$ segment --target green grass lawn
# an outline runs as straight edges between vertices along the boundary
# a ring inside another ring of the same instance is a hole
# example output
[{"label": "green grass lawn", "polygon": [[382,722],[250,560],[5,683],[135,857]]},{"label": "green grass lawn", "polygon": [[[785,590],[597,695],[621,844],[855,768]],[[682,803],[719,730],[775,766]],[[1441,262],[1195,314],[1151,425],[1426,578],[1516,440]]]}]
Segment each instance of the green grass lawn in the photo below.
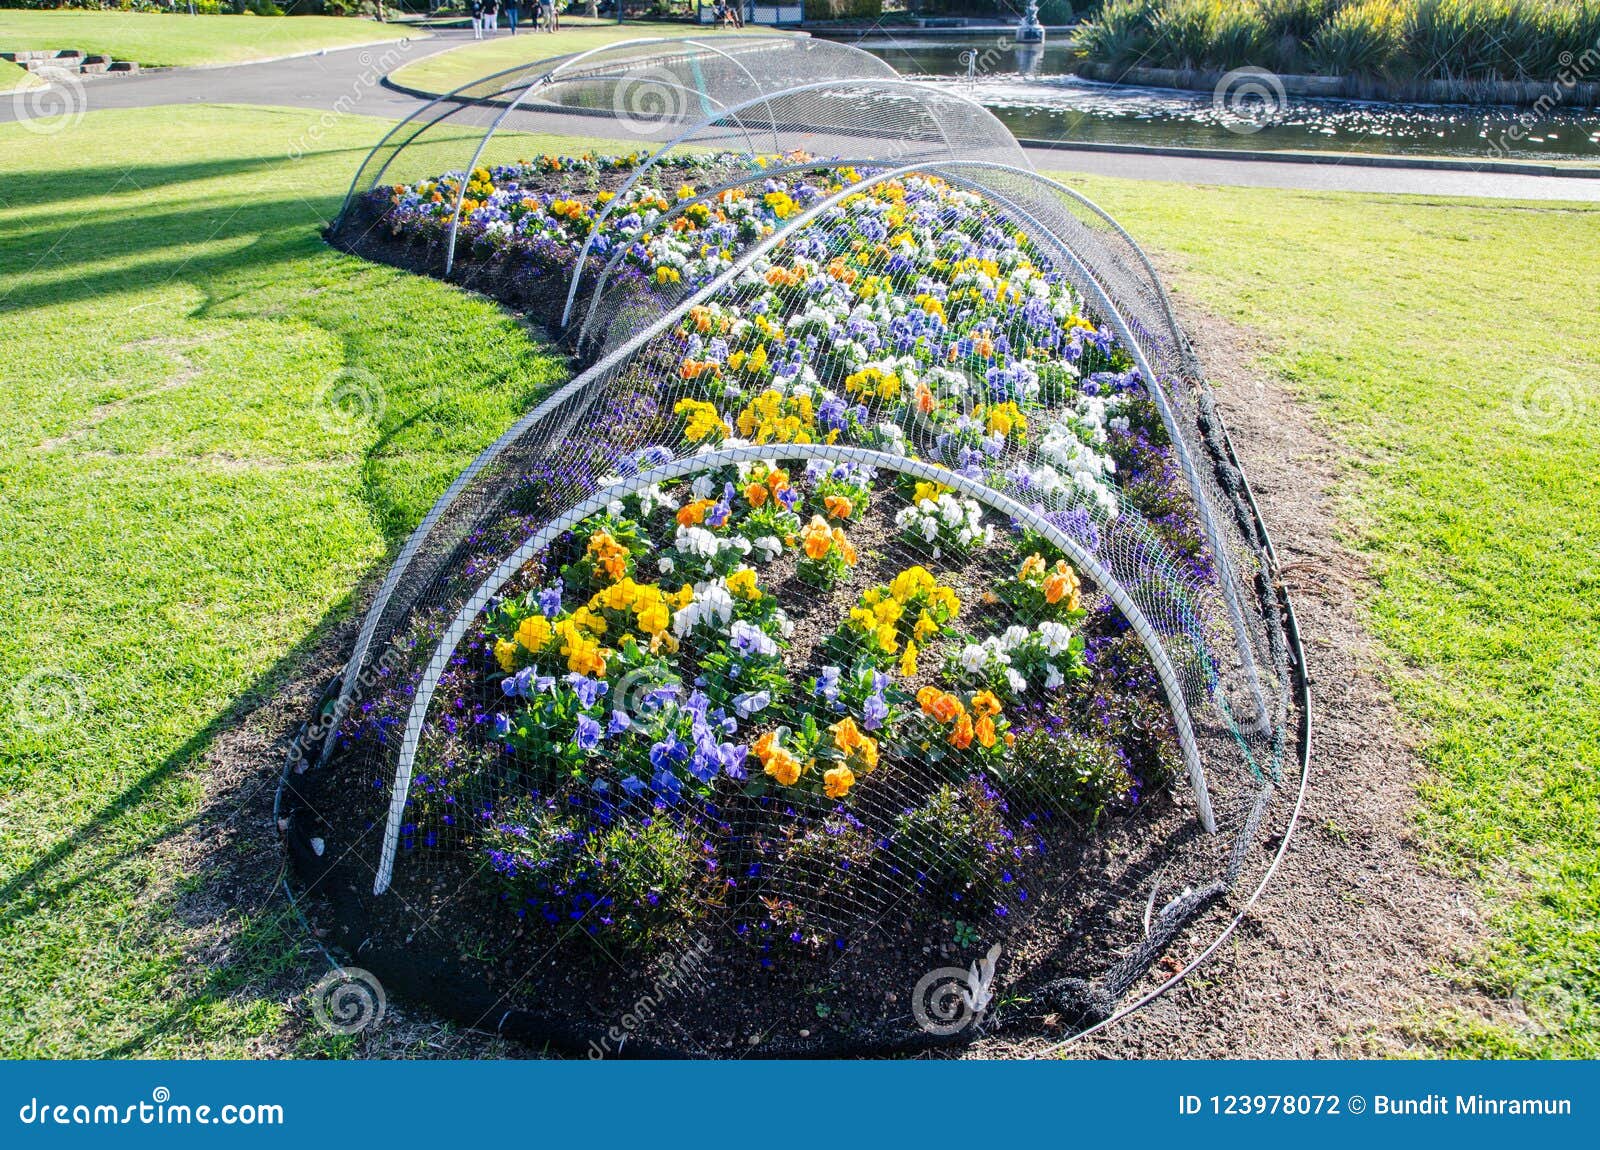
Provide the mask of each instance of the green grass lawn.
[{"label": "green grass lawn", "polygon": [[710,38],[717,34],[714,30],[687,23],[669,23],[596,21],[562,16],[560,33],[510,36],[504,29],[491,39],[440,52],[397,69],[390,78],[398,84],[421,91],[443,93],[506,68],[550,57],[585,51],[627,39],[697,35]]},{"label": "green grass lawn", "polygon": [[[198,882],[182,848],[206,781],[197,763],[217,734],[288,679],[451,477],[564,370],[499,309],[441,284],[330,252],[316,235],[382,124],[346,116],[299,162],[282,158],[318,117],[312,111],[189,107],[91,113],[65,135],[37,136],[0,124],[0,342],[7,350],[0,424],[0,658],[14,684],[0,704],[0,1054],[238,1054],[276,1046],[288,1023],[276,980],[318,976],[279,908],[234,907],[228,921],[196,920],[183,898]],[[1326,418],[1357,461],[1341,494],[1349,538],[1375,565],[1370,621],[1394,656],[1393,679],[1406,712],[1426,730],[1425,836],[1444,864],[1469,869],[1490,901],[1495,942],[1463,976],[1502,996],[1531,978],[1553,978],[1571,997],[1566,1025],[1547,1035],[1490,1029],[1467,1019],[1430,1020],[1424,1037],[1448,1053],[1600,1054],[1600,866],[1600,533],[1596,532],[1600,343],[1590,312],[1600,213],[1580,207],[1191,187],[1086,179],[1077,181],[1162,254],[1182,291],[1275,342],[1273,365]],[[1533,384],[1588,413],[1547,435],[1522,422]],[[367,418],[341,418],[326,397],[347,382],[384,396]],[[38,722],[26,706],[44,696],[66,702],[70,722]]]},{"label": "green grass lawn", "polygon": [[41,82],[26,70],[8,60],[0,60],[0,93],[11,92],[18,89],[39,86]]},{"label": "green grass lawn", "polygon": [[146,13],[0,10],[0,51],[75,48],[149,66],[181,66],[234,63],[278,57],[318,49],[428,36],[415,28],[352,18],[317,17],[280,18],[226,15],[195,16]]}]

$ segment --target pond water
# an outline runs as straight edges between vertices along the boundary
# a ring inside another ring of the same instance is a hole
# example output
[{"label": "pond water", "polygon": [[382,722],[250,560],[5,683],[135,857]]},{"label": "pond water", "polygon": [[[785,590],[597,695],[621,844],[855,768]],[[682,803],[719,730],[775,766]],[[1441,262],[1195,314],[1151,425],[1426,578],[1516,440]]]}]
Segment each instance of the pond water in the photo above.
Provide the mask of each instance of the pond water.
[{"label": "pond water", "polygon": [[[1266,122],[1253,122],[1215,106],[1212,93],[1104,85],[1065,74],[1071,53],[1065,42],[1037,46],[971,37],[931,40],[862,39],[855,45],[883,58],[907,76],[950,87],[988,106],[1019,137],[1032,139],[1238,149],[1357,151],[1444,157],[1600,161],[1600,114],[1556,110],[1537,119],[1514,108],[1388,103],[1295,97]],[[977,52],[975,80],[968,82],[963,52]]]}]

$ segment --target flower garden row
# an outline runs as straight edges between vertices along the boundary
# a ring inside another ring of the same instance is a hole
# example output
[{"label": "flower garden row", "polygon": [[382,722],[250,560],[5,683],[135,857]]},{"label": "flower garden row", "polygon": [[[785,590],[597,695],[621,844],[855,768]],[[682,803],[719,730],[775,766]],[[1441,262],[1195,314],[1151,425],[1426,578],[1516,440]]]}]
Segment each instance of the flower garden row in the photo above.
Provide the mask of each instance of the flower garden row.
[{"label": "flower garden row", "polygon": [[[408,852],[454,845],[482,855],[503,899],[521,916],[649,947],[706,915],[725,913],[762,944],[841,942],[849,916],[894,890],[1004,918],[1026,904],[1052,845],[1108,810],[1126,811],[1169,780],[1175,750],[1155,676],[1122,619],[1046,538],[945,485],[849,457],[799,460],[788,445],[824,444],[925,461],[1006,494],[1092,545],[1098,523],[1137,512],[1179,559],[1203,572],[1207,562],[1160,423],[1129,357],[1020,231],[981,197],[931,176],[871,182],[872,173],[807,166],[807,157],[685,159],[636,183],[596,222],[636,158],[580,157],[489,169],[380,192],[389,233],[409,242],[438,237],[464,179],[463,247],[567,271],[585,237],[634,269],[634,288],[676,300],[731,268],[748,245],[781,230],[781,241],[650,344],[545,474],[528,477],[528,505],[570,506],[570,492],[612,487],[618,496],[535,558],[474,628],[437,692],[402,833]],[[650,471],[676,458],[753,444],[771,457],[704,468],[687,478],[652,483]],[[345,741],[393,740],[396,704],[367,706],[344,730]],[[742,169],[755,180],[708,196],[696,190]],[[865,179],[861,187],[797,226],[791,218]],[[507,518],[502,537],[519,542],[540,516]],[[480,571],[505,555],[480,532]]]}]

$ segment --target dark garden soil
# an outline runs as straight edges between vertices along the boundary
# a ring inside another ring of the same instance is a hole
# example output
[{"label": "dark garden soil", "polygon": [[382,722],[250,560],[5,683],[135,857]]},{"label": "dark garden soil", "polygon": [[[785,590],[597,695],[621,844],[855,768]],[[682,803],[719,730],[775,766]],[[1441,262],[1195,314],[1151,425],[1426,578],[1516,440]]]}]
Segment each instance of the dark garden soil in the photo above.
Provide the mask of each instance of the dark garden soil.
[{"label": "dark garden soil", "polygon": [[[917,978],[936,966],[966,965],[997,941],[1006,947],[1007,985],[1099,976],[1108,956],[1139,937],[1139,886],[1177,855],[1198,851],[1203,872],[1219,868],[1228,844],[1194,832],[1193,809],[1165,786],[1150,786],[1136,809],[1110,814],[1092,830],[1061,816],[1038,823],[1029,856],[1010,865],[1030,896],[997,921],[989,910],[1006,895],[983,883],[951,895],[922,892],[904,876],[891,876],[866,844],[851,879],[834,870],[777,872],[755,905],[749,892],[647,953],[631,955],[569,923],[514,917],[480,848],[442,849],[401,857],[390,892],[378,899],[369,894],[387,791],[370,787],[370,766],[335,755],[328,767],[291,778],[285,839],[309,891],[306,911],[351,963],[374,971],[390,992],[439,1003],[461,1024],[539,1042],[569,1054],[812,1054],[923,1049],[930,1043],[910,1013]],[[801,682],[826,661],[822,647],[861,590],[929,557],[897,540],[891,521],[901,501],[882,489],[861,522],[850,526],[863,558],[849,584],[826,592],[797,581],[792,553],[762,569],[762,580],[792,611],[791,681]],[[963,629],[980,636],[1000,629],[1001,612],[983,597],[1021,558],[1009,543],[932,565],[936,575],[961,595]],[[852,809],[877,838],[893,826],[895,815],[924,801],[937,780],[889,752]],[[782,842],[783,824],[729,788],[716,803],[727,823]],[[1092,637],[1116,632],[1114,613],[1092,596],[1081,630]],[[1004,1021],[1037,1032],[1051,1009],[1016,1006]],[[718,872],[742,876],[753,857],[737,844]],[[828,898],[809,893],[827,882],[843,887]],[[670,987],[663,983],[662,961],[677,963]],[[929,665],[940,661],[936,644],[926,652]],[[1170,731],[1148,735],[1170,743]]]},{"label": "dark garden soil", "polygon": [[[1381,656],[1360,622],[1369,576],[1364,561],[1339,541],[1337,489],[1349,461],[1315,417],[1260,365],[1269,350],[1252,332],[1179,303],[1278,551],[1285,585],[1294,598],[1311,679],[1313,750],[1305,805],[1281,866],[1227,943],[1186,981],[1127,1018],[1065,1049],[1079,1057],[1302,1058],[1393,1054],[1417,1049],[1416,1023],[1452,1011],[1472,1017],[1506,1016],[1508,1008],[1448,976],[1456,958],[1482,941],[1484,925],[1470,887],[1430,866],[1417,842],[1414,815],[1420,771],[1413,740],[1382,681]],[[1237,913],[1237,905],[1222,903],[1194,922],[1165,962],[1175,971],[1206,947]],[[1289,796],[1282,796],[1260,830],[1258,851],[1277,851],[1290,811]],[[977,1046],[976,1053],[1007,1057],[1018,1049],[999,1042]],[[1139,993],[1165,977],[1159,965]]]}]

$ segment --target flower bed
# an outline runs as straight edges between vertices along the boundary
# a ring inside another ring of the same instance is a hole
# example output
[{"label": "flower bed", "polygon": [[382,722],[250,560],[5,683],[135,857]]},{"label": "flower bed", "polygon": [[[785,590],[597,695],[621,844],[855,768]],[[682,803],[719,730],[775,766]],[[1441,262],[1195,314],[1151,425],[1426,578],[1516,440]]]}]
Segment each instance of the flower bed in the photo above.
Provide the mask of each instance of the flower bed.
[{"label": "flower bed", "polygon": [[[794,460],[792,445],[829,445],[931,463],[1018,500],[1093,549],[1098,528],[1126,514],[1142,518],[1171,553],[1203,577],[1208,564],[1161,425],[1129,356],[1020,231],[981,197],[930,176],[871,182],[872,172],[799,170],[701,199],[696,189],[778,160],[692,159],[634,184],[595,240],[599,255],[615,252],[664,306],[729,269],[742,249],[860,180],[863,189],[822,210],[637,355],[549,466],[524,477],[511,514],[472,535],[452,602],[576,493],[615,488],[618,496],[529,561],[473,626],[436,691],[407,804],[397,874],[440,852],[478,860],[475,880],[530,937],[551,940],[576,927],[612,950],[658,951],[714,919],[748,938],[760,960],[848,945],[885,907],[1003,922],[1049,885],[1046,859],[1110,814],[1127,815],[1175,775],[1172,727],[1148,658],[1119,613],[1045,537],[936,482],[850,460]],[[586,157],[474,172],[462,214],[470,265],[511,257],[563,275],[635,160]],[[450,219],[454,178],[376,193],[370,205],[391,237],[435,241]],[[411,698],[405,687],[363,709],[340,733],[346,750],[389,741]],[[654,483],[650,471],[694,454],[740,445],[770,448],[770,456]],[[404,645],[426,650],[444,618],[422,611]]]}]

